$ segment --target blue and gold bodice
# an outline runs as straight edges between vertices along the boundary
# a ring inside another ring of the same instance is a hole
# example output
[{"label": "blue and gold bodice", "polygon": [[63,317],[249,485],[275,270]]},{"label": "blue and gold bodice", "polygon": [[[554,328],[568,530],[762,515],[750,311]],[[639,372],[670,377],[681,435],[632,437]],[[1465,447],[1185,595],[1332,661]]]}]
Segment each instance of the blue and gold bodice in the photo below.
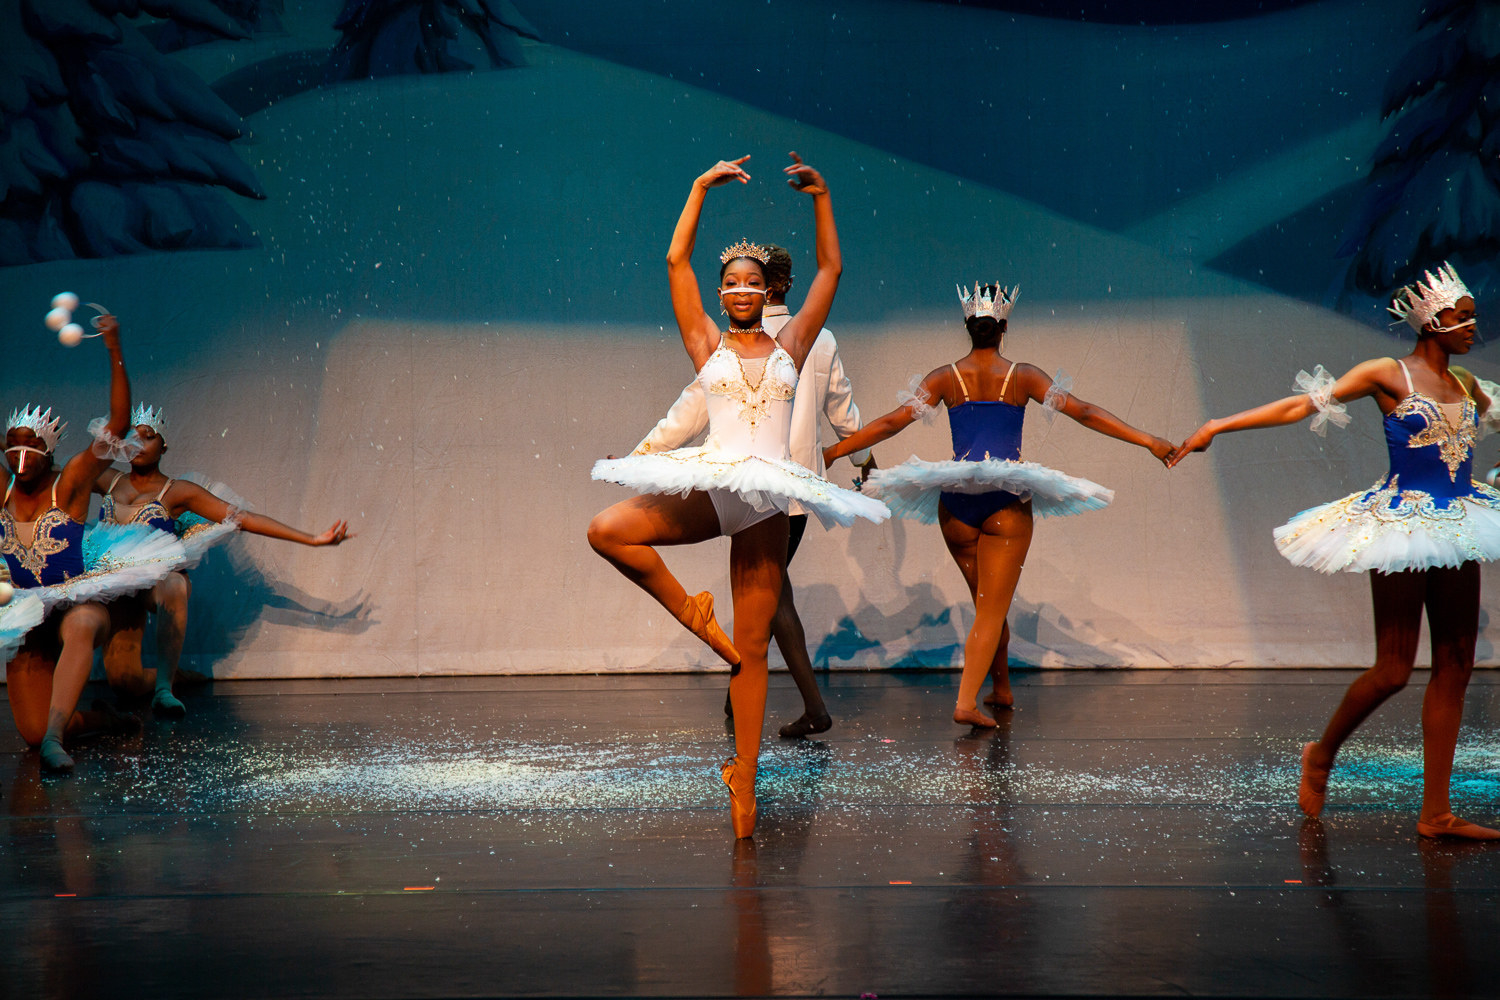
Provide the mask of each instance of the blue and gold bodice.
[{"label": "blue and gold bodice", "polygon": [[31,544],[22,544],[18,523],[8,508],[9,487],[6,492],[7,506],[0,506],[0,553],[4,556],[13,581],[18,587],[54,586],[84,572],[83,538],[85,525],[71,517],[56,504],[56,480],[52,485],[51,506],[32,523],[33,528]]},{"label": "blue and gold bodice", "polygon": [[1452,498],[1473,494],[1472,455],[1477,433],[1477,410],[1472,399],[1467,398],[1458,404],[1441,404],[1423,393],[1411,392],[1383,419],[1391,470],[1384,485],[1388,489],[1425,492],[1443,507]]}]

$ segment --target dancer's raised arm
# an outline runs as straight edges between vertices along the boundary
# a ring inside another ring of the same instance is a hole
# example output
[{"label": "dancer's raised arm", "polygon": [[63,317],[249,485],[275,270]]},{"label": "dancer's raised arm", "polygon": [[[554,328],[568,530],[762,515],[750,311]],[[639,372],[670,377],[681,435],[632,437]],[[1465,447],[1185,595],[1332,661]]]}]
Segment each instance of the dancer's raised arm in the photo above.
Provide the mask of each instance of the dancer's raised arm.
[{"label": "dancer's raised arm", "polygon": [[[1167,463],[1172,468],[1190,453],[1207,449],[1218,434],[1242,430],[1275,427],[1300,422],[1321,409],[1311,392],[1290,396],[1227,416],[1208,420],[1178,447]],[[1405,393],[1400,381],[1399,366],[1393,358],[1381,358],[1362,362],[1333,383],[1329,399],[1341,403],[1374,395],[1384,411],[1394,406]]]},{"label": "dancer's raised arm", "polygon": [[97,437],[94,446],[85,448],[67,462],[58,478],[58,492],[62,496],[61,505],[70,513],[82,518],[98,477],[118,456],[119,445],[130,431],[131,391],[122,351],[117,318],[111,314],[98,317],[97,326],[109,354],[110,364],[110,393],[109,414],[103,426],[95,424]]},{"label": "dancer's raised arm", "polygon": [[777,336],[778,342],[793,358],[799,370],[829,315],[842,272],[842,259],[827,183],[817,170],[803,162],[797,153],[791,152],[793,164],[785,169],[789,185],[813,198],[815,225],[815,248],[817,269],[802,306]]},{"label": "dancer's raised arm", "polygon": [[691,260],[704,201],[708,189],[736,180],[746,184],[751,176],[740,166],[751,157],[747,156],[731,161],[720,161],[694,181],[674,231],[667,255],[669,283],[674,314],[686,349],[697,371],[718,345],[719,329],[704,310],[699,286],[692,268]]}]

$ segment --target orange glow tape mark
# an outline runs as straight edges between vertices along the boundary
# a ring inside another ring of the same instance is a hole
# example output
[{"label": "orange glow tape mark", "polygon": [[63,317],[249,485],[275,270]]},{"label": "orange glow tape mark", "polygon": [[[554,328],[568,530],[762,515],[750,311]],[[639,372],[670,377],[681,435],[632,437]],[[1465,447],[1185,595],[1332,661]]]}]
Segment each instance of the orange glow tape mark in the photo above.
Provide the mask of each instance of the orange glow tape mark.
[{"label": "orange glow tape mark", "polygon": [[1302,884],[1302,880],[1292,880],[1284,880],[1284,884]]},{"label": "orange glow tape mark", "polygon": [[435,889],[435,886],[410,886],[406,887],[403,887],[404,891],[431,891]]},{"label": "orange glow tape mark", "polygon": [[75,893],[59,893],[55,894],[55,898],[74,898],[78,895]]},{"label": "orange glow tape mark", "polygon": [[890,881],[889,884],[892,885],[910,885],[913,883],[910,881]]}]

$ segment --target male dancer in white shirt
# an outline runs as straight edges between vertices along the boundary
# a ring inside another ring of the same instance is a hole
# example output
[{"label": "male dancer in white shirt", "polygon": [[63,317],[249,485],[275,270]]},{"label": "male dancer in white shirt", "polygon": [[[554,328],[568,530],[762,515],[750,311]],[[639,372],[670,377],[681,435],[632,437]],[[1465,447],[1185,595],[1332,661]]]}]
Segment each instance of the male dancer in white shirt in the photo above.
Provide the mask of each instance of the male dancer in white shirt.
[{"label": "male dancer in white shirt", "polygon": [[[792,460],[821,475],[826,472],[820,439],[820,414],[825,414],[841,440],[861,428],[862,422],[832,334],[825,327],[817,337],[800,372],[791,419],[790,443]],[[772,623],[772,634],[804,701],[804,715],[779,729],[782,738],[799,738],[827,731],[833,724],[816,683],[807,649],[804,629],[794,604],[789,574],[784,576],[780,604]],[[704,392],[696,379],[688,384],[666,415],[634,450],[634,454],[671,450],[686,446],[706,430],[708,421]],[[771,256],[765,270],[768,292],[761,325],[774,338],[791,317],[784,299],[793,282],[791,256],[784,248],[766,244]],[[806,527],[807,515],[795,501],[791,502],[788,565],[796,553]],[[852,452],[850,461],[861,468],[863,479],[875,465],[870,451]],[[726,715],[731,710],[726,699]]]}]

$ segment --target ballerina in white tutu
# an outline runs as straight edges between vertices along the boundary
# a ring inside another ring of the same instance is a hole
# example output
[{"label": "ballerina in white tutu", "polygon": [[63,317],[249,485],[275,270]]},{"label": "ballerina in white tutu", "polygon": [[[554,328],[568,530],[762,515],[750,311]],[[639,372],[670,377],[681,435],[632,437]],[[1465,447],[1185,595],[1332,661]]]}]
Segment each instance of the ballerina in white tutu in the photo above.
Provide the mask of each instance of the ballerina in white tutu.
[{"label": "ballerina in white tutu", "polygon": [[103,702],[96,702],[92,714],[75,711],[92,664],[93,654],[108,635],[109,613],[102,602],[152,586],[184,560],[180,542],[145,528],[104,525],[84,530],[92,484],[111,460],[130,457],[139,443],[122,437],[129,431],[130,393],[115,317],[103,316],[96,321],[111,358],[110,412],[92,424],[93,444],[57,469],[52,456],[65,425],[49,411],[27,407],[12,413],[6,427],[5,455],[12,472],[0,512],[0,546],[13,584],[38,601],[48,618],[26,633],[23,646],[7,663],[7,695],[18,730],[28,744],[39,747],[43,767],[56,771],[72,770],[73,761],[62,745],[64,736],[90,730],[131,728],[133,720],[119,715]]},{"label": "ballerina in white tutu", "polygon": [[[801,368],[830,311],[842,268],[829,194],[821,175],[795,155],[786,171],[791,186],[813,197],[817,270],[801,310],[772,338],[762,327],[768,252],[744,240],[721,253],[719,300],[730,324],[723,333],[706,313],[690,261],[706,191],[732,181],[749,182],[743,159],[718,163],[695,180],[668,250],[668,273],[674,313],[686,349],[705,393],[710,430],[705,446],[605,460],[594,465],[593,478],[627,486],[643,494],[610,507],[594,518],[587,533],[592,546],[731,665],[730,695],[733,707],[736,755],[723,766],[722,777],[730,792],[732,824],[737,838],[752,835],[756,816],[754,789],[765,707],[770,627],[780,596],[788,543],[788,505],[793,499],[826,524],[849,524],[856,516],[881,521],[889,514],[879,501],[836,487],[790,460],[789,441],[793,400]],[[712,595],[704,592],[690,598],[653,547],[699,542],[721,535],[731,535],[731,585],[735,612],[733,643],[714,620]]]},{"label": "ballerina in white tutu", "polygon": [[1454,270],[1446,264],[1396,294],[1390,312],[1416,329],[1419,340],[1409,356],[1365,361],[1335,381],[1320,365],[1313,376],[1298,374],[1299,394],[1206,423],[1184,442],[1171,464],[1208,447],[1216,435],[1230,431],[1279,426],[1313,417],[1313,429],[1348,423],[1345,402],[1372,396],[1382,414],[1391,470],[1372,487],[1300,513],[1274,532],[1277,547],[1292,563],[1328,573],[1370,571],[1377,645],[1375,664],[1352,683],[1319,739],[1303,747],[1298,802],[1307,815],[1317,816],[1323,808],[1329,774],[1339,748],[1367,716],[1406,684],[1413,670],[1424,608],[1431,632],[1432,669],[1422,708],[1424,793],[1417,828],[1421,836],[1500,840],[1500,832],[1454,817],[1450,804],[1451,772],[1464,699],[1475,656],[1480,592],[1479,562],[1500,557],[1500,492],[1472,480],[1472,452],[1480,416],[1489,410],[1492,400],[1469,372],[1450,366],[1451,355],[1468,353],[1475,337],[1475,301]]},{"label": "ballerina in white tutu", "polygon": [[[162,409],[137,403],[130,417],[139,446],[127,472],[108,468],[95,480],[94,489],[103,496],[100,518],[103,523],[144,525],[180,538],[185,552],[185,563],[144,594],[117,602],[112,630],[102,658],[110,686],[139,696],[152,691],[152,713],[169,718],[182,718],[187,710],[172,690],[184,640],[191,587],[187,571],[197,564],[208,549],[240,530],[315,547],[336,545],[353,536],[342,519],[317,536],[245,509],[244,501],[218,483],[207,486],[188,480],[168,478],[159,467],[167,448],[163,435],[167,423]],[[157,614],[158,668],[146,671],[140,654],[147,611]]]},{"label": "ballerina in white tutu", "polygon": [[1112,500],[1113,492],[1097,484],[1019,459],[1025,405],[1036,400],[1098,432],[1143,447],[1165,463],[1173,448],[1167,440],[1136,429],[1104,410],[1069,394],[1038,368],[1008,360],[999,353],[1018,290],[978,284],[972,292],[958,290],[973,350],[959,361],[930,372],[903,404],[823,452],[828,462],[891,437],[921,417],[940,399],[948,408],[955,457],[951,461],[927,462],[914,458],[898,467],[871,472],[869,489],[888,502],[894,515],[940,524],[945,541],[970,590],[977,614],[965,644],[963,671],[953,721],[967,726],[994,727],[997,722],[981,710],[977,700],[987,673],[994,677],[994,693],[986,702],[1007,708],[1013,705],[1006,660],[1009,629],[1006,620],[1031,539],[1033,515],[1058,516],[1102,508]]}]

